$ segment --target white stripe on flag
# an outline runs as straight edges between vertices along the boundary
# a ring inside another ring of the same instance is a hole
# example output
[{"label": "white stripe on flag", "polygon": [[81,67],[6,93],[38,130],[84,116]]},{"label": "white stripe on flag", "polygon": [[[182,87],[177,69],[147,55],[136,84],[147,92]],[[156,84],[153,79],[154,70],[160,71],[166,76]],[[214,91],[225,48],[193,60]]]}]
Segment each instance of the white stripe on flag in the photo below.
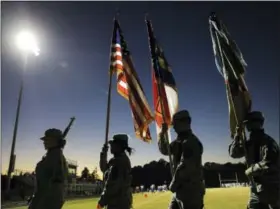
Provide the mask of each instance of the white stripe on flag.
[{"label": "white stripe on flag", "polygon": [[[164,85],[165,90],[168,104],[169,108],[169,110],[171,118],[171,120],[173,116],[178,110],[178,95],[177,91],[173,89],[173,88],[166,85]],[[162,128],[158,127],[157,123],[155,123],[156,127],[156,131],[157,135],[158,136],[161,131],[161,129]],[[169,144],[172,140],[171,139],[171,133],[169,128],[168,133]]]},{"label": "white stripe on flag", "polygon": [[122,53],[120,52],[114,52],[113,55],[114,57],[118,56],[122,57]]},{"label": "white stripe on flag", "polygon": [[128,89],[127,84],[127,83],[121,80],[119,81],[119,85],[126,89]]},{"label": "white stripe on flag", "polygon": [[113,56],[121,56],[122,58],[122,53],[118,51],[116,52],[115,53],[114,51]]},{"label": "white stripe on flag", "polygon": [[176,92],[173,88],[166,85],[164,85],[166,93],[168,104],[171,118],[171,120],[173,116],[178,110],[178,95],[177,90]]},{"label": "white stripe on flag", "polygon": [[121,60],[117,60],[113,62],[113,66],[118,64],[123,66],[123,62]]}]

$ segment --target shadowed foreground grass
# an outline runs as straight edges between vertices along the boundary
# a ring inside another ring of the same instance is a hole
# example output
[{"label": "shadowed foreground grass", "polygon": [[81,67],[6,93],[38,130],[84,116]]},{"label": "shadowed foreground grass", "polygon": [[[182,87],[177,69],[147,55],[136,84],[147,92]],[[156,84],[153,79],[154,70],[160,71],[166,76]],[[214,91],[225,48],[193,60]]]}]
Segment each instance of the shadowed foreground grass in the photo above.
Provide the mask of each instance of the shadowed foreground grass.
[{"label": "shadowed foreground grass", "polygon": [[[241,209],[246,208],[246,204],[248,200],[249,190],[248,188],[218,188],[216,189],[208,189],[206,193],[205,200],[205,209]],[[165,192],[161,193],[156,193],[152,194],[147,192],[148,197],[144,198],[144,194],[134,194],[134,209],[167,209],[172,194],[169,192]],[[89,199],[75,200],[69,201],[64,205],[63,209],[92,209],[96,208],[96,206],[98,199],[96,198]],[[25,209],[28,207],[17,207],[16,209]]]}]

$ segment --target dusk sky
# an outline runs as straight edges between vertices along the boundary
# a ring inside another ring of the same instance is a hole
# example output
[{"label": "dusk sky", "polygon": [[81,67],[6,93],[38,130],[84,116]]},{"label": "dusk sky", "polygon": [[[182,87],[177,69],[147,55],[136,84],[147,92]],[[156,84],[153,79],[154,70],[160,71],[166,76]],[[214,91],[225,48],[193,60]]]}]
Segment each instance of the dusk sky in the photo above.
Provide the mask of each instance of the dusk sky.
[{"label": "dusk sky", "polygon": [[[113,24],[113,18],[116,8],[120,9],[120,23],[142,85],[152,108],[151,62],[146,27],[143,16],[148,12],[158,39],[172,68],[179,93],[179,108],[189,110],[193,120],[192,129],[204,145],[203,162],[209,161],[221,163],[232,161],[228,155],[228,145],[231,141],[229,132],[228,111],[224,82],[215,65],[209,30],[208,17],[212,11],[216,11],[241,49],[248,66],[245,78],[253,101],[253,109],[263,111],[266,118],[265,130],[279,142],[279,77],[280,55],[280,17],[279,2],[59,2],[2,2],[1,84],[2,92],[2,137],[2,171],[7,172],[21,75],[24,74],[24,88],[16,149],[16,168],[32,171],[45,153],[40,138],[48,128],[57,128],[64,129],[73,115],[77,118],[68,135],[65,156],[73,160],[78,160],[79,172],[86,166],[91,170],[98,165],[100,151],[104,142],[108,80],[109,55]],[[116,79],[114,75],[113,80],[111,117],[110,126],[110,137],[115,133],[128,133],[131,137],[130,146],[136,149],[131,159],[133,165],[142,165],[148,162],[162,158],[158,150],[154,123],[150,126],[153,140],[150,145],[135,138],[131,114],[128,102],[116,92]],[[39,57],[29,56],[27,70],[23,73],[23,63],[19,52],[15,45],[15,35],[23,29],[31,30],[37,37],[41,51]]]}]

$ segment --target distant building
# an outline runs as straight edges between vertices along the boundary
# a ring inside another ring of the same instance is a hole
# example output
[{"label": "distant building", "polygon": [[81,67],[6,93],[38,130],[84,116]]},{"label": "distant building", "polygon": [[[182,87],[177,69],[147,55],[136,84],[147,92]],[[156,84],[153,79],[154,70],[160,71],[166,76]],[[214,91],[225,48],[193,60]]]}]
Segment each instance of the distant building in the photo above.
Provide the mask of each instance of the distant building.
[{"label": "distant building", "polygon": [[68,180],[69,182],[74,183],[76,182],[77,172],[78,165],[77,161],[72,160],[70,159],[66,159],[68,166],[68,174],[69,172]]}]

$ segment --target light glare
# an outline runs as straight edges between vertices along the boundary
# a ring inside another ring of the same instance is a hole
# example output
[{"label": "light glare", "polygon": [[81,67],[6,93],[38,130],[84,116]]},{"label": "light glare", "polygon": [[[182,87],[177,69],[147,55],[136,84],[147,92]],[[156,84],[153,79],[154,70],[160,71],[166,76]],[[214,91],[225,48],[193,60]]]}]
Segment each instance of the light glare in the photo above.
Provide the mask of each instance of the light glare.
[{"label": "light glare", "polygon": [[34,35],[29,32],[25,31],[24,31],[20,33],[19,34],[16,41],[19,48],[21,50],[34,53],[35,56],[38,56],[40,51],[39,46],[38,48],[37,42],[34,36]]}]

